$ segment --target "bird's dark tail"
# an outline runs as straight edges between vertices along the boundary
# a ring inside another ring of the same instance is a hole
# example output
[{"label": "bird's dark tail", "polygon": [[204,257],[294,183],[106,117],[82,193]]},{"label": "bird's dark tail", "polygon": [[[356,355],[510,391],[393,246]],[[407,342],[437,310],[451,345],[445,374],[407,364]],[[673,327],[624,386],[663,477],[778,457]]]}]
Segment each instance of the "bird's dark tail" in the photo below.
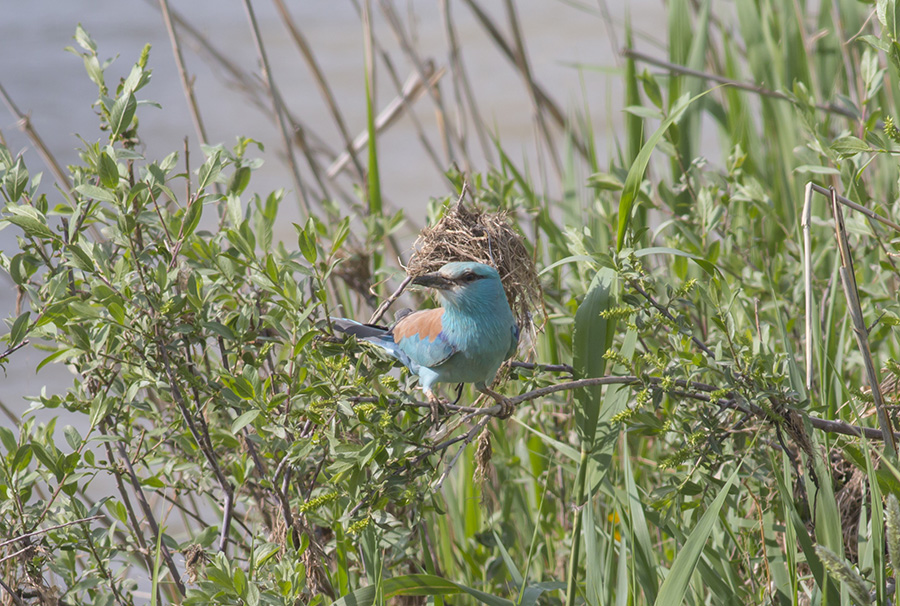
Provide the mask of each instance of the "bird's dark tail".
[{"label": "bird's dark tail", "polygon": [[418,366],[412,362],[406,353],[394,342],[393,337],[390,333],[388,328],[376,325],[364,324],[348,319],[331,317],[331,324],[338,331],[355,336],[358,340],[370,343],[382,349],[408,367],[412,372],[418,372]]},{"label": "bird's dark tail", "polygon": [[332,326],[337,330],[344,333],[356,336],[358,339],[362,339],[376,337],[382,337],[388,332],[387,328],[375,325],[363,324],[353,320],[342,318],[331,318]]}]

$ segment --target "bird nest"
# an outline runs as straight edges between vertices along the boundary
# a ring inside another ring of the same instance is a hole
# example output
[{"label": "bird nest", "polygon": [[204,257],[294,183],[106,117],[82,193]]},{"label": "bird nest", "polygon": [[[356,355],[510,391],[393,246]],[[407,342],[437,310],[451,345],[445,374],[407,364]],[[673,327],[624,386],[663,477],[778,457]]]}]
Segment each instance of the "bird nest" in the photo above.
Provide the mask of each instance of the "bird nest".
[{"label": "bird nest", "polygon": [[544,316],[542,292],[534,261],[527,249],[523,239],[510,223],[504,210],[493,213],[468,208],[462,203],[466,187],[458,200],[433,227],[425,227],[413,245],[414,251],[407,265],[407,274],[413,278],[439,269],[448,262],[469,261],[484,263],[495,267],[499,273],[511,308],[521,329],[530,328],[533,324],[531,311],[540,308]]}]

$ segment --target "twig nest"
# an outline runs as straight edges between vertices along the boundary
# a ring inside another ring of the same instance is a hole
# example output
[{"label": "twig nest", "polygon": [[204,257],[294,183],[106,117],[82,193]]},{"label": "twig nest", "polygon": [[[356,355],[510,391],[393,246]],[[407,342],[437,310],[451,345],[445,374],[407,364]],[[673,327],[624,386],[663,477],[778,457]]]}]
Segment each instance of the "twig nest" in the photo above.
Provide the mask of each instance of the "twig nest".
[{"label": "twig nest", "polygon": [[461,261],[472,261],[491,265],[498,270],[510,305],[521,330],[530,329],[533,323],[531,309],[543,309],[543,296],[535,264],[522,238],[512,227],[505,211],[490,213],[468,208],[462,203],[462,195],[457,203],[448,209],[435,226],[424,228],[413,245],[414,251],[407,265],[407,274],[413,278],[439,269],[448,262]]}]

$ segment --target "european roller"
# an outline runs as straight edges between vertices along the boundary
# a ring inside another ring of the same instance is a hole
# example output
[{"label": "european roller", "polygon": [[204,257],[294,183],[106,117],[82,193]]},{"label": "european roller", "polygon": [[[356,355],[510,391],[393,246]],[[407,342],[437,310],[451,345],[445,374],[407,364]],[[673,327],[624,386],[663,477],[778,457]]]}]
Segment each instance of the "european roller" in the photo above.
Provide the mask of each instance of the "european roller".
[{"label": "european roller", "polygon": [[413,373],[418,375],[420,385],[435,414],[441,405],[433,387],[438,383],[473,383],[478,390],[495,400],[502,407],[499,416],[506,417],[513,413],[513,403],[490,388],[502,363],[513,355],[517,349],[519,330],[509,304],[497,270],[485,264],[473,262],[450,262],[437,271],[414,278],[412,283],[436,289],[442,307],[421,310],[404,315],[389,329],[368,325],[345,319],[332,320],[335,328],[378,346],[400,361]]}]

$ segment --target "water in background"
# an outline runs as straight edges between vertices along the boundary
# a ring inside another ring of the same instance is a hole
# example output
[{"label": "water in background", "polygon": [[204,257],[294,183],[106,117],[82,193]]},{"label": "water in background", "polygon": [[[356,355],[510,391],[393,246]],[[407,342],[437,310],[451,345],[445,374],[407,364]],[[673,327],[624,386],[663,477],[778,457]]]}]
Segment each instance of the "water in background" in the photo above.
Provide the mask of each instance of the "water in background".
[{"label": "water in background", "polygon": [[[151,43],[152,82],[138,95],[161,103],[163,110],[143,106],[139,111],[145,156],[154,159],[183,148],[184,137],[189,137],[193,167],[202,158],[180,84],[164,22],[154,2],[142,0],[59,0],[51,2],[19,2],[0,19],[0,81],[20,109],[31,116],[31,121],[61,165],[76,162],[80,136],[90,143],[105,139],[90,103],[97,97],[96,87],[86,76],[80,58],[62,49],[77,46],[71,36],[80,22],[98,44],[101,58],[117,57],[106,78],[111,85],[127,74],[145,43]],[[614,46],[624,44],[622,23],[628,10],[637,30],[651,39],[664,39],[665,24],[662,0],[609,1],[619,40],[611,41],[596,2],[583,4],[553,0],[520,0],[516,2],[534,76],[564,109],[590,110],[601,159],[613,143],[607,133],[620,127],[623,96],[620,77],[607,68],[615,68]],[[528,163],[539,181],[540,172],[534,164],[535,131],[531,106],[521,80],[462,2],[451,4],[466,68],[473,84],[483,116],[516,162]],[[365,129],[362,25],[352,2],[288,1],[295,22],[306,36],[334,92],[352,136]],[[231,145],[240,134],[264,143],[266,163],[248,188],[262,193],[278,188],[291,189],[290,173],[279,157],[280,138],[274,124],[241,93],[225,84],[221,68],[206,63],[185,40],[183,51],[210,140]],[[406,211],[413,222],[421,226],[427,199],[449,195],[446,182],[422,151],[411,121],[403,118],[378,139],[384,197]],[[337,149],[339,136],[315,85],[271,2],[257,0],[254,4],[276,80],[289,109]],[[258,75],[258,59],[241,1],[235,0],[172,0],[170,4],[241,68]],[[27,348],[14,353],[0,382],[0,401],[19,415],[29,408],[24,396],[64,391],[76,379],[61,365],[49,365],[36,376],[35,367],[47,353]],[[438,1],[397,2],[397,10],[415,33],[419,51],[440,66],[448,66],[448,46]],[[22,153],[31,172],[44,171],[44,189],[53,201],[52,178],[9,112],[0,107],[0,128],[13,154]],[[376,36],[394,58],[402,79],[411,73],[389,28],[375,7]],[[274,235],[291,245],[296,235],[290,223],[302,220],[290,192],[282,205],[282,231]],[[8,278],[0,274],[0,317],[13,315],[16,295]],[[377,88],[379,108],[393,99],[396,93],[382,70]],[[17,249],[13,228],[0,231],[0,251],[11,257]],[[486,0],[482,4],[508,33],[502,3]],[[425,127],[436,133],[435,117],[420,100],[418,114]],[[593,66],[579,71],[573,64]]]}]

